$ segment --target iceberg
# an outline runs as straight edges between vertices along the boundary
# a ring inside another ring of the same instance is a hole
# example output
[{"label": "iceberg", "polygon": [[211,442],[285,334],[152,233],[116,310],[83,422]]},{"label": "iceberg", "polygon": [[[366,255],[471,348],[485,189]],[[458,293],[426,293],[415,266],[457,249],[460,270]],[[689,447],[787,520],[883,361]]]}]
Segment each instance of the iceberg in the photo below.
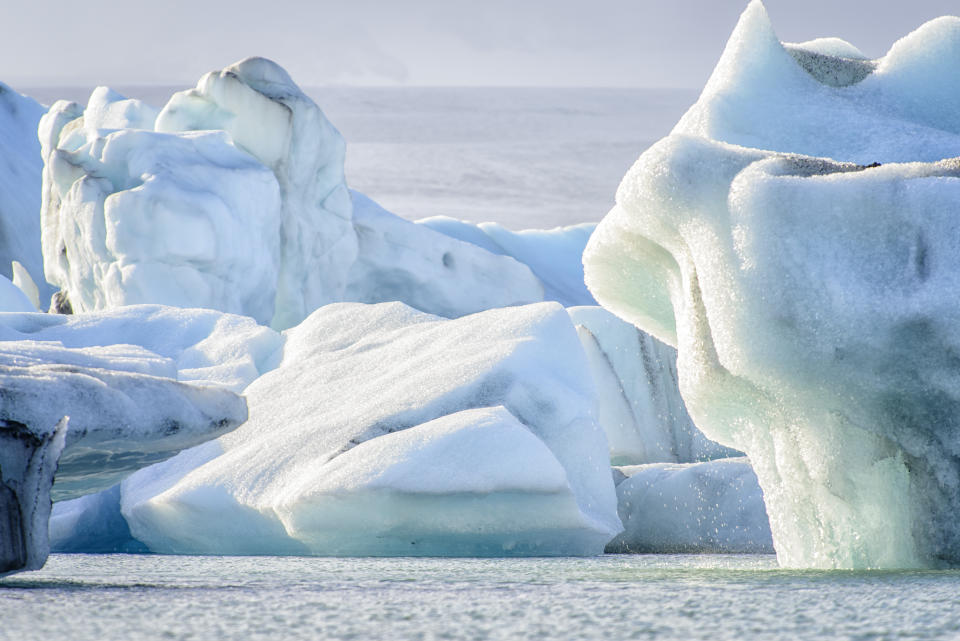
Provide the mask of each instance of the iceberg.
[{"label": "iceberg", "polygon": [[398,302],[373,305],[338,303],[322,307],[286,335],[282,362],[246,388],[251,419],[235,433],[129,477],[122,485],[121,508],[134,537],[155,552],[217,554],[413,555],[519,555],[598,554],[620,528],[605,436],[595,418],[593,384],[574,328],[565,310],[554,302],[491,310],[451,320],[420,312]]},{"label": "iceberg", "polygon": [[617,485],[618,510],[625,530],[607,545],[607,552],[656,553],[723,553],[768,554],[774,551],[763,495],[749,461],[742,457],[687,464],[660,463],[613,468],[625,476]]},{"label": "iceberg", "polygon": [[47,278],[61,289],[73,312],[85,312],[143,303],[155,303],[185,307],[209,307],[250,316],[265,324],[271,321],[274,310],[274,293],[279,267],[279,188],[273,174],[248,154],[232,145],[224,132],[167,134],[134,127],[149,124],[142,113],[148,107],[110,92],[96,90],[82,113],[76,103],[57,102],[40,122],[44,159],[43,245]]},{"label": "iceberg", "polygon": [[230,431],[247,418],[245,399],[219,387],[187,385],[164,376],[172,370],[170,361],[139,347],[124,345],[72,349],[52,342],[3,341],[0,350],[0,464],[0,573],[40,568],[49,550],[47,531],[52,501],[74,498],[112,487],[131,473]]},{"label": "iceberg", "polygon": [[678,349],[679,386],[691,416],[708,437],[747,453],[762,487],[778,559],[785,567],[930,567],[960,564],[960,531],[954,517],[960,507],[960,446],[957,442],[960,395],[957,366],[960,276],[956,209],[960,196],[960,121],[950,105],[960,94],[955,68],[960,62],[960,18],[940,18],[896,42],[886,56],[868,64],[849,47],[836,41],[785,46],[777,40],[761,3],[754,0],[744,13],[700,99],[667,137],[644,153],[622,181],[615,206],[593,234],[584,255],[586,283],[602,306]]},{"label": "iceberg", "polygon": [[606,434],[610,449],[612,465],[619,466],[663,462],[686,463],[735,456],[737,452],[707,439],[693,423],[688,414],[678,388],[675,350],[600,307],[594,306],[581,306],[566,309],[575,325],[597,387],[598,399],[598,419]]},{"label": "iceberg", "polygon": [[36,284],[40,300],[48,301],[54,290],[46,283],[40,246],[41,230],[37,214],[40,208],[42,158],[36,132],[45,108],[31,98],[20,94],[0,82],[0,157],[3,161],[0,177],[0,275],[9,280],[16,280],[12,265],[15,260]]},{"label": "iceberg", "polygon": [[543,301],[545,288],[527,266],[398,218],[346,186],[343,168],[345,141],[316,104],[306,96],[277,64],[262,58],[250,58],[204,76],[193,89],[174,94],[160,111],[101,86],[92,93],[86,107],[61,101],[53,105],[38,125],[43,159],[43,255],[49,281],[61,289],[54,309],[84,312],[151,303],[184,307],[204,307],[248,316],[279,329],[293,327],[319,306],[338,301],[379,302],[399,300],[427,312],[455,317],[494,307]]}]

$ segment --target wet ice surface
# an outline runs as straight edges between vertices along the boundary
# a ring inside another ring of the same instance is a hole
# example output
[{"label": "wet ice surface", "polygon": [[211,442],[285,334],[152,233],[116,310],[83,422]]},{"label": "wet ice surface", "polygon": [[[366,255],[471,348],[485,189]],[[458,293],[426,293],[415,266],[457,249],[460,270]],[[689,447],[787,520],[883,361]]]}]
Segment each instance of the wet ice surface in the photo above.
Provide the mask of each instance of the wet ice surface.
[{"label": "wet ice surface", "polygon": [[160,638],[195,639],[226,638],[261,639],[739,639],[955,639],[960,629],[960,571],[894,572],[779,571],[773,556],[690,556],[650,555],[547,559],[341,559],[281,557],[184,557],[105,555],[53,555],[44,570],[0,579],[0,639],[134,640]]}]

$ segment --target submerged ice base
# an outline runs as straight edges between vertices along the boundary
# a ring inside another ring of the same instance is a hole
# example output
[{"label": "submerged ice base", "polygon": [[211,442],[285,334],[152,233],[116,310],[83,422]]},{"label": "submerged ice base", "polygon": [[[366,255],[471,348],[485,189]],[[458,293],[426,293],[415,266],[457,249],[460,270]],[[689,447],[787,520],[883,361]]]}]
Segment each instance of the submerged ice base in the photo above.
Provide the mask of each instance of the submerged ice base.
[{"label": "submerged ice base", "polygon": [[955,69],[960,62],[960,18],[940,18],[897,42],[885,57],[864,67],[846,43],[815,41],[785,48],[776,38],[759,0],[747,8],[702,96],[669,136],[643,154],[621,183],[616,205],[592,237],[584,257],[588,287],[602,305],[677,348],[680,388],[692,417],[708,436],[748,454],[763,490],[780,564],[793,567],[923,567],[960,564],[960,529],[954,516],[960,511],[960,382],[956,376],[960,336],[960,227],[955,214],[960,195],[960,125],[952,105],[960,95]]}]

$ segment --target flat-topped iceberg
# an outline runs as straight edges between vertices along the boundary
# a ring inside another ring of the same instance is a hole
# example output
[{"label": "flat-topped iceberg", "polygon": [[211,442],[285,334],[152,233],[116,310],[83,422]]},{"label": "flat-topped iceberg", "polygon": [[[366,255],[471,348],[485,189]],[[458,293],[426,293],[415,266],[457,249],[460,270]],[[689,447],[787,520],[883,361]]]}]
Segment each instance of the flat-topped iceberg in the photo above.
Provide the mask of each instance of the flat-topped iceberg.
[{"label": "flat-topped iceberg", "polygon": [[122,509],[134,536],[156,552],[223,554],[320,554],[511,555],[598,554],[619,528],[606,439],[595,417],[593,384],[575,331],[565,311],[556,303],[492,310],[454,320],[428,315],[396,302],[378,305],[336,304],[323,307],[287,334],[281,364],[246,388],[251,420],[238,432],[132,476],[122,485]]},{"label": "flat-topped iceberg", "polygon": [[[706,435],[748,454],[763,489],[778,557],[782,565],[810,567],[910,567],[960,564],[960,530],[954,517],[960,508],[960,382],[955,354],[960,350],[960,224],[956,216],[960,192],[960,122],[951,106],[960,96],[955,68],[960,64],[960,18],[943,18],[927,24],[894,45],[888,55],[868,65],[835,42],[785,47],[776,40],[759,0],[747,8],[700,100],[682,119],[672,134],[642,154],[617,191],[617,204],[592,236],[584,257],[587,284],[602,305],[678,349],[679,384],[689,412]],[[830,156],[832,160],[783,152]]]}]

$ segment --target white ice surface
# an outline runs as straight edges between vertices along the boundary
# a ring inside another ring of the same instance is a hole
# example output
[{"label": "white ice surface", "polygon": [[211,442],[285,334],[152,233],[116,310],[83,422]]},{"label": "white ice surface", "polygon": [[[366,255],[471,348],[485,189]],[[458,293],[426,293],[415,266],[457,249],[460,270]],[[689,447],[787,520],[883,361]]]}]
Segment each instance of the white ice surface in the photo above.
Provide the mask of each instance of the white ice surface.
[{"label": "white ice surface", "polygon": [[227,553],[396,554],[596,554],[619,529],[605,437],[594,416],[593,384],[575,331],[565,311],[555,303],[493,310],[449,321],[394,303],[378,305],[337,304],[321,308],[288,333],[282,364],[246,389],[252,417],[239,432],[130,477],[123,485],[122,506],[133,535],[157,552]]},{"label": "white ice surface", "polygon": [[416,221],[420,224],[451,237],[483,248],[492,253],[509,256],[526,265],[543,284],[544,295],[547,300],[554,300],[566,306],[596,304],[584,283],[581,257],[585,246],[596,225],[591,222],[546,230],[511,231],[499,224],[491,222],[473,224],[442,216],[437,216]]},{"label": "white ice surface", "polygon": [[0,275],[13,280],[11,264],[14,259],[23,265],[39,288],[40,299],[46,304],[54,290],[45,282],[40,244],[40,223],[39,219],[42,159],[36,133],[44,108],[33,99],[20,94],[0,82]]},{"label": "white ice surface", "polygon": [[[692,417],[707,435],[748,454],[763,488],[779,561],[789,567],[913,567],[960,563],[960,531],[954,517],[960,507],[960,445],[957,441],[960,394],[955,355],[959,347],[960,232],[955,214],[960,197],[960,121],[951,105],[959,98],[960,18],[939,18],[900,40],[864,79],[848,87],[835,87],[829,70],[851,71],[841,59],[809,72],[778,43],[761,4],[755,0],[746,10],[702,96],[671,135],[644,153],[619,186],[616,206],[596,230],[584,255],[587,284],[603,306],[677,348],[680,388]],[[776,152],[815,154],[862,164],[844,163]]]},{"label": "white ice surface", "polygon": [[357,259],[351,267],[343,298],[348,301],[370,303],[389,301],[401,301],[422,311],[448,317],[456,317],[488,309],[543,301],[545,289],[527,266],[510,257],[494,253],[393,215],[362,194],[353,191],[354,215],[353,221],[359,243]]},{"label": "white ice surface", "polygon": [[357,239],[352,223],[352,205],[344,177],[345,141],[315,103],[305,95],[281,67],[263,58],[249,58],[201,77],[195,89],[175,94],[157,118],[156,130],[172,132],[212,129],[225,129],[240,148],[246,150],[272,171],[279,186],[281,199],[279,222],[280,269],[276,284],[276,303],[272,324],[280,329],[293,326],[318,307],[327,303],[342,300],[348,272],[357,254]]}]

